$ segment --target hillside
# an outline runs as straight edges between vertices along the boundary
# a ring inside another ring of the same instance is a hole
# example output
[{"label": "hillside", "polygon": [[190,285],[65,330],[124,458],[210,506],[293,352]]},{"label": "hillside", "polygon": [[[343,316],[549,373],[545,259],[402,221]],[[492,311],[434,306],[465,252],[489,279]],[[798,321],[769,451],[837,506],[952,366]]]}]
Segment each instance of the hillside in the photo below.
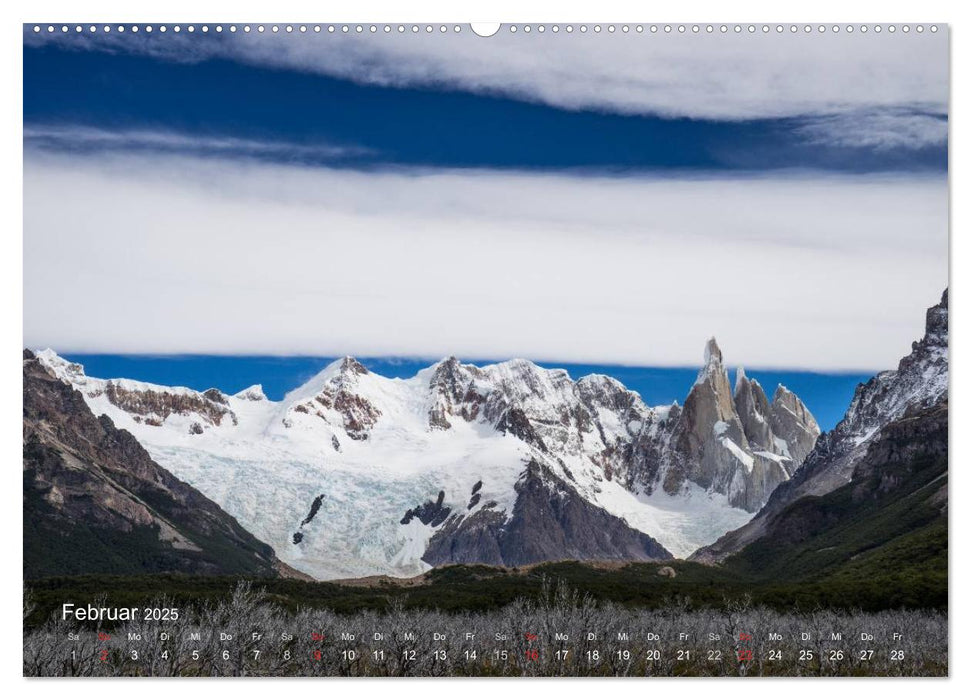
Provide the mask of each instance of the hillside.
[{"label": "hillside", "polygon": [[255,538],[212,501],[159,466],[129,432],[117,429],[108,416],[95,417],[78,391],[53,376],[29,351],[23,353],[23,467],[24,579],[73,574],[131,574],[165,572],[274,576],[290,570],[277,560],[271,547]]},{"label": "hillside", "polygon": [[948,463],[948,405],[946,401],[932,408],[915,411],[885,427],[871,443],[850,483],[822,496],[809,496],[799,499],[768,519],[765,535],[725,561],[723,568],[760,582],[825,582],[827,586],[849,589],[903,606],[946,605],[948,577],[947,553]]}]

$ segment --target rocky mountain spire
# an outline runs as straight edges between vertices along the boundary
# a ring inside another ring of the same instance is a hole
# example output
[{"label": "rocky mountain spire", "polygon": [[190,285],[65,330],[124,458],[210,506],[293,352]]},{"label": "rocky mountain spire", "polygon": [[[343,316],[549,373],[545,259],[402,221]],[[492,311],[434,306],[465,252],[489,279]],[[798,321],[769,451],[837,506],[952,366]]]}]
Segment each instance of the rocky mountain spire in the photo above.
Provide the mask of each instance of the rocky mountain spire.
[{"label": "rocky mountain spire", "polygon": [[668,455],[670,462],[663,485],[669,493],[677,493],[687,480],[728,497],[731,504],[752,511],[758,510],[777,486],[788,479],[812,448],[820,432],[815,420],[803,404],[790,391],[776,392],[777,400],[771,405],[759,382],[747,377],[743,369],[739,368],[733,393],[716,339],[712,338],[706,343],[703,366],[674,427]]},{"label": "rocky mountain spire", "polygon": [[769,423],[770,407],[767,397],[761,386],[756,380],[747,378],[743,368],[739,367],[736,374],[736,383],[734,397],[735,404],[747,441],[753,449],[767,451],[777,451],[773,439],[772,430]]},{"label": "rocky mountain spire", "polygon": [[735,393],[738,394],[741,385],[747,382],[747,377],[745,373],[744,367],[740,366],[736,370],[736,378]]},{"label": "rocky mountain spire", "polygon": [[813,448],[821,431],[815,419],[801,400],[784,386],[780,384],[776,390],[768,417],[773,436],[779,450],[791,458],[793,467],[789,470],[791,475],[796,466],[800,465]]}]

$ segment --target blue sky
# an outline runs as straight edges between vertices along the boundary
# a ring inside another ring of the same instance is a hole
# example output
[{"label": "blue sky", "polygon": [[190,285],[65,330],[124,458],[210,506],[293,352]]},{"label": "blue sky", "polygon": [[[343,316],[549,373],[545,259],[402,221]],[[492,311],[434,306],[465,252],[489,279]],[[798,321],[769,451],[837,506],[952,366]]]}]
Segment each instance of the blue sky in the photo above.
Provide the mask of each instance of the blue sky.
[{"label": "blue sky", "polygon": [[[242,144],[208,152],[320,165],[361,168],[397,166],[604,170],[608,172],[652,171],[757,172],[780,169],[815,169],[839,173],[945,172],[947,140],[927,138],[914,142],[861,141],[852,145],[819,138],[825,120],[814,114],[737,120],[567,109],[495,95],[424,87],[386,87],[298,70],[250,65],[219,57],[185,63],[146,55],[70,50],[71,35],[65,41],[25,47],[24,117],[29,145],[80,152],[110,148],[145,151],[190,149],[197,154],[204,139],[231,139],[278,146],[255,153]],[[907,118],[935,125],[946,135],[946,115],[931,105],[911,104],[884,110],[901,120],[901,128],[912,129]],[[138,143],[137,133],[161,131],[195,137],[196,142],[162,148],[158,142]],[[125,133],[131,138],[107,147],[105,139],[84,139],[83,128]],[[859,120],[876,118],[863,110],[852,115]]]},{"label": "blue sky", "polygon": [[[805,380],[823,421],[846,403],[858,378],[895,365],[923,331],[923,314],[947,286],[947,31],[935,35],[571,36],[372,35],[117,34],[38,34],[24,27],[24,343],[67,354],[239,356],[528,358],[555,366],[613,367],[653,404],[682,399],[708,336],[717,335],[728,362]],[[196,363],[184,380],[163,361],[130,376],[194,385],[296,384],[303,359],[275,373],[272,360]],[[122,363],[103,367],[109,377],[137,367]],[[821,371],[836,379],[809,381]]]}]

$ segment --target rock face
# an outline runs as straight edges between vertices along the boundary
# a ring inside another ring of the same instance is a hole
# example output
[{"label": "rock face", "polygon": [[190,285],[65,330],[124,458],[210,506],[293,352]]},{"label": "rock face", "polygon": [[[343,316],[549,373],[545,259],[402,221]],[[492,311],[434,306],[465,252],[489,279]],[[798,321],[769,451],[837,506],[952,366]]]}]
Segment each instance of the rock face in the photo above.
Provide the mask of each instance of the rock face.
[{"label": "rock face", "polygon": [[814,447],[820,434],[820,430],[815,420],[801,400],[783,385],[779,385],[775,392],[769,418],[773,442],[782,452],[790,457],[794,466],[801,465]]},{"label": "rock face", "polygon": [[[767,522],[787,505],[805,496],[821,496],[849,483],[854,472],[884,428],[908,414],[948,402],[948,296],[946,290],[940,303],[927,311],[925,336],[913,344],[911,353],[900,361],[897,369],[882,372],[858,387],[845,416],[833,430],[821,436],[799,470],[787,481],[776,489],[758,515],[750,522],[695,553],[694,558],[709,562],[719,561],[765,535]],[[793,401],[784,398],[789,411],[799,416]]]},{"label": "rock face", "polygon": [[654,539],[629,527],[622,519],[592,505],[578,494],[575,488],[538,462],[531,461],[516,486],[518,496],[510,519],[492,508],[483,508],[470,518],[452,518],[432,537],[424,557],[425,561],[433,565],[452,563],[480,563],[511,566],[564,559],[577,560],[616,560],[633,561],[669,559],[672,555]]},{"label": "rock face", "polygon": [[249,401],[266,401],[267,398],[263,390],[262,385],[258,384],[249,387],[235,394],[235,398],[243,399]]},{"label": "rock face", "polygon": [[731,504],[753,512],[761,507],[778,485],[789,479],[813,446],[820,432],[815,420],[800,400],[780,385],[771,404],[757,381],[747,378],[743,369],[739,368],[734,394],[716,342],[712,337],[706,346],[705,363],[673,428],[668,455],[670,465],[664,480],[664,489],[669,492],[677,492],[687,480],[715,492],[727,495]]},{"label": "rock face", "polygon": [[[235,426],[238,422],[237,417],[229,407],[227,397],[215,388],[201,392],[179,387],[165,387],[125,379],[113,380],[104,380],[87,377],[81,365],[65,361],[50,350],[44,350],[37,353],[37,358],[57,377],[67,382],[84,394],[87,399],[106,398],[110,404],[122,410],[136,422],[158,428],[172,417],[183,418],[193,434],[201,434],[202,430],[229,422]],[[199,426],[199,432],[192,426]],[[254,391],[255,386],[246,391]]]},{"label": "rock face", "polygon": [[[614,379],[596,374],[572,382],[565,372],[547,371],[521,360],[484,369],[459,363],[452,357],[436,366],[430,385],[435,399],[429,411],[429,429],[447,430],[455,420],[491,422],[499,432],[510,433],[551,457],[581,454],[598,466],[606,478],[620,480],[628,489],[651,492],[659,483],[667,493],[678,494],[688,481],[714,493],[726,495],[732,505],[754,513],[778,485],[789,478],[814,445],[820,431],[813,417],[799,398],[780,385],[770,405],[759,383],[748,379],[742,370],[733,396],[719,346],[712,337],[705,349],[705,364],[684,405],[652,410]],[[500,367],[505,371],[497,378],[491,370]]]},{"label": "rock face", "polygon": [[52,375],[30,351],[24,351],[23,368],[24,578],[68,574],[170,572],[275,576],[282,566],[269,546],[256,539],[215,503],[159,466],[128,431],[117,429],[106,415],[96,418],[79,392]]},{"label": "rock face", "polygon": [[858,461],[865,453],[872,439],[880,429],[911,411],[933,406],[948,398],[948,296],[945,290],[940,303],[927,311],[924,337],[913,344],[911,353],[900,361],[897,369],[882,372],[858,387],[844,418],[826,438],[789,489],[779,499],[790,500],[801,495],[825,493],[848,481]]},{"label": "rock face", "polygon": [[[772,418],[775,412],[769,402],[763,389],[757,381],[746,376],[743,368],[737,368],[734,395],[734,405],[740,421],[742,431],[749,445],[755,450],[770,451],[781,446],[776,442],[772,422]],[[804,424],[808,426],[816,425],[814,419],[808,415],[804,419]],[[780,385],[777,390],[777,396],[785,389]]]},{"label": "rock face", "polygon": [[[574,380],[565,370],[545,369],[520,359],[479,367],[448,357],[406,380],[377,376],[351,357],[340,358],[280,402],[269,401],[255,388],[232,396],[192,393],[157,425],[105,397],[106,381],[93,379],[52,353],[43,361],[78,388],[96,412],[104,412],[136,434],[165,466],[211,495],[291,564],[319,577],[346,578],[380,573],[411,575],[450,561],[519,564],[570,557],[597,560],[683,556],[746,521],[780,483],[788,479],[815,441],[819,429],[803,403],[782,387],[770,403],[760,385],[740,372],[734,393],[714,338],[707,344],[704,366],[683,405],[651,407],[613,378],[594,374]],[[140,384],[143,395],[179,395],[188,391]],[[215,424],[199,406],[216,407],[228,417]],[[308,504],[322,494],[317,516],[304,524]],[[270,484],[266,490],[253,490],[253,482]]]},{"label": "rock face", "polygon": [[[368,399],[356,391],[356,377],[369,374],[367,369],[353,358],[345,357],[341,362],[339,369],[332,378],[318,393],[308,400],[296,403],[290,407],[290,411],[307,415],[313,415],[328,423],[338,421],[347,437],[353,440],[363,441],[368,439],[370,430],[381,415],[381,411]],[[284,417],[284,424],[292,423],[292,417]]]},{"label": "rock face", "polygon": [[422,524],[436,527],[442,524],[449,516],[452,509],[444,505],[445,492],[440,490],[436,501],[428,501],[420,506],[407,510],[400,521],[402,525],[407,525],[416,517]]}]

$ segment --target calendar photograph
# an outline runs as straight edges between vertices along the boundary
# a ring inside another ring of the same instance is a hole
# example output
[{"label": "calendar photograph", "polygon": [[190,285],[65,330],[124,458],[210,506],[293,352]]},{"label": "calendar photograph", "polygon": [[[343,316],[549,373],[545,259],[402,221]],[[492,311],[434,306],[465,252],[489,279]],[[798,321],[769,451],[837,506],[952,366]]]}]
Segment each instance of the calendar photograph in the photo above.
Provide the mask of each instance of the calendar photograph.
[{"label": "calendar photograph", "polygon": [[946,24],[227,24],[27,24],[23,25],[23,673],[27,677],[765,677],[948,676],[949,32]]}]

